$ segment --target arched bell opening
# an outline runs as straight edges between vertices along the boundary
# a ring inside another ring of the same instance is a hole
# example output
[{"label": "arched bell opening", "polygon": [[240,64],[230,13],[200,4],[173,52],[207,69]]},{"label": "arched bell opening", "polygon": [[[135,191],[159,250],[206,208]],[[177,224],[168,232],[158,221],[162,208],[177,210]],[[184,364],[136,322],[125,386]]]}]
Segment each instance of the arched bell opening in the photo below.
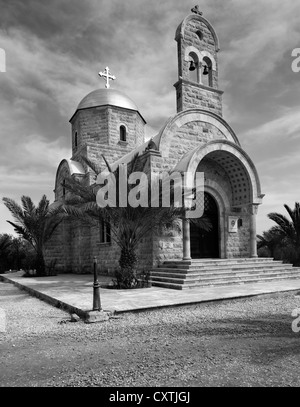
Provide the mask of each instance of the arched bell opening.
[{"label": "arched bell opening", "polygon": [[199,61],[198,55],[194,52],[190,52],[189,55],[189,79],[191,82],[200,83]]},{"label": "arched bell opening", "polygon": [[205,86],[211,87],[213,86],[212,69],[212,62],[210,58],[206,56],[205,56],[202,61],[201,63],[202,67],[202,70],[200,71],[201,79],[201,83]]}]

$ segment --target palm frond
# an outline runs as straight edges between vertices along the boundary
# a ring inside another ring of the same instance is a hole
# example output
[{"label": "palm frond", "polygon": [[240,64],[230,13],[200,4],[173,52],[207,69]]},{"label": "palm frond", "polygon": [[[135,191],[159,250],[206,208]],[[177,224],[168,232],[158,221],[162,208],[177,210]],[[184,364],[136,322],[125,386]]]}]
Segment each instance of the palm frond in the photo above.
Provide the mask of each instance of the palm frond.
[{"label": "palm frond", "polygon": [[106,165],[108,170],[110,171],[108,172],[113,172],[112,169],[105,156],[102,154],[102,157]]},{"label": "palm frond", "polygon": [[101,166],[99,164],[85,156],[81,155],[80,157],[80,161],[81,160],[97,175],[101,172]]},{"label": "palm frond", "polygon": [[4,203],[11,213],[14,219],[18,222],[22,223],[24,218],[24,214],[22,209],[20,205],[18,204],[12,199],[5,197],[4,196],[3,201]]},{"label": "palm frond", "polygon": [[31,235],[29,231],[24,227],[20,225],[19,225],[7,220],[8,223],[12,225],[16,233],[18,234],[33,245],[34,248],[35,239],[31,236]]},{"label": "palm frond", "polygon": [[46,216],[48,212],[48,208],[50,203],[46,196],[47,195],[43,195],[37,207],[36,211],[38,215],[38,216],[42,217]]},{"label": "palm frond", "polygon": [[33,212],[34,214],[35,208],[36,210],[35,206],[32,201],[30,197],[26,196],[22,196],[21,199],[22,204],[24,212],[25,215],[26,213],[29,217]]},{"label": "palm frond", "polygon": [[91,188],[90,187],[83,184],[75,179],[71,177],[66,177],[65,180],[65,188],[71,192],[74,195],[81,198],[83,202],[87,202],[92,200],[96,200],[95,194]]}]

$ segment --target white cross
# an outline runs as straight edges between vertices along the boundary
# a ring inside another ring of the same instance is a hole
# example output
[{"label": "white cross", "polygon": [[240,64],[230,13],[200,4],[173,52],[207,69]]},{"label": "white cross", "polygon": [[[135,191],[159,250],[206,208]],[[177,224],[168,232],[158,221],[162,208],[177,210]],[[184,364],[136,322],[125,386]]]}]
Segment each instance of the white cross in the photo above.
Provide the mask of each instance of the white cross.
[{"label": "white cross", "polygon": [[107,89],[111,87],[110,86],[109,80],[114,80],[117,78],[113,75],[110,75],[109,70],[109,69],[110,68],[106,67],[104,72],[99,72],[99,76],[102,77],[106,78],[106,84],[105,86]]}]

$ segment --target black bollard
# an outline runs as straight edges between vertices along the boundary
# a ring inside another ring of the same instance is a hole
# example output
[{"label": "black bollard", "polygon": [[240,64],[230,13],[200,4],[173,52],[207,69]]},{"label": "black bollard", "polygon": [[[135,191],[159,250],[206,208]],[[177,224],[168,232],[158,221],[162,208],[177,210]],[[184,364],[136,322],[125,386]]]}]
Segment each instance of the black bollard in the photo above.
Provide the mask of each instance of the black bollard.
[{"label": "black bollard", "polygon": [[101,308],[100,294],[100,285],[98,281],[97,268],[97,259],[95,256],[93,259],[94,276],[93,293],[93,311],[99,311],[103,308]]}]

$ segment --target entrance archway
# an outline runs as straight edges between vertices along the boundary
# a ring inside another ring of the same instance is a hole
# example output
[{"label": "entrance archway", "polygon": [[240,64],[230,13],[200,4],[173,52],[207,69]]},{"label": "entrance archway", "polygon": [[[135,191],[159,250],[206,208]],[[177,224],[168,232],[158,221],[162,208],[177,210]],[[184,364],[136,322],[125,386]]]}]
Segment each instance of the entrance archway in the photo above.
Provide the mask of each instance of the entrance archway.
[{"label": "entrance archway", "polygon": [[219,241],[219,211],[217,203],[213,196],[206,192],[204,194],[204,215],[208,217],[212,225],[211,231],[205,231],[201,229],[193,223],[191,223],[190,228],[190,232],[191,254],[192,259],[203,258],[220,258]]}]

